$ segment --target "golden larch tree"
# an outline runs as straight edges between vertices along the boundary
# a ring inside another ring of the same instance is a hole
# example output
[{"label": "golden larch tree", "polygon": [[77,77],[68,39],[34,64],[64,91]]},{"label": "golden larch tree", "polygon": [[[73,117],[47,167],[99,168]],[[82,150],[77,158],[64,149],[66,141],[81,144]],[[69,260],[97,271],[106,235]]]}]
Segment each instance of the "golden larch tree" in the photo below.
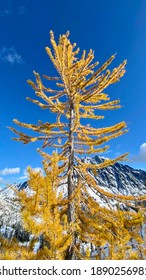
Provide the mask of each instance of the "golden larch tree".
[{"label": "golden larch tree", "polygon": [[[77,203],[81,207],[83,204],[81,197],[90,198],[89,188],[98,195],[103,197],[106,201],[112,197],[118,201],[124,200],[124,196],[120,195],[113,195],[98,187],[96,181],[91,174],[88,173],[89,168],[96,172],[96,170],[109,166],[120,160],[124,160],[127,154],[122,155],[114,159],[107,159],[103,162],[99,164],[90,164],[81,160],[81,156],[89,154],[102,153],[108,150],[109,146],[105,145],[109,140],[120,136],[127,132],[126,123],[123,121],[108,127],[97,128],[96,121],[103,119],[105,117],[99,114],[99,111],[116,109],[120,108],[119,100],[111,101],[109,95],[104,91],[108,86],[119,81],[125,72],[126,59],[119,66],[110,71],[108,68],[116,56],[112,55],[101,67],[97,67],[98,62],[94,62],[94,53],[91,49],[88,53],[84,50],[79,59],[79,48],[76,48],[76,43],[72,44],[69,39],[69,32],[63,35],[60,35],[58,45],[55,40],[53,32],[51,30],[50,37],[52,48],[46,47],[46,51],[49,57],[57,71],[58,77],[51,77],[47,75],[42,76],[49,84],[53,82],[55,88],[45,85],[39,74],[34,71],[36,82],[28,80],[28,84],[32,87],[35,92],[37,99],[26,98],[43,109],[48,109],[51,113],[56,114],[56,122],[52,123],[39,121],[38,124],[27,124],[14,119],[15,124],[22,127],[33,131],[33,136],[24,133],[19,131],[14,128],[9,128],[19,136],[13,140],[21,141],[25,144],[39,140],[43,142],[42,148],[52,147],[58,151],[60,161],[65,157],[64,181],[67,187],[66,191],[68,200],[67,209],[67,222],[70,226],[80,218],[77,212]],[[77,232],[73,231],[72,236],[72,242],[68,248],[67,259],[76,259],[76,254],[75,249],[78,243]],[[82,119],[95,120],[93,127],[89,124],[82,121]],[[40,153],[46,158],[47,154],[40,150]],[[60,177],[58,177],[58,185],[62,183]]]}]

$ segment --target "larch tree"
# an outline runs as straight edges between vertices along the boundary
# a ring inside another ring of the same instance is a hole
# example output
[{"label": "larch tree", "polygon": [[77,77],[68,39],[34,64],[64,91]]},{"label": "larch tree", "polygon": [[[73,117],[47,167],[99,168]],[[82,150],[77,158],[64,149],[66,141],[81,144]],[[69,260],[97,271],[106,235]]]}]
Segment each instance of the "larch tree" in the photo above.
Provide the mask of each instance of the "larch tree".
[{"label": "larch tree", "polygon": [[16,194],[16,199],[21,206],[20,214],[22,222],[23,229],[29,233],[30,239],[26,244],[22,242],[20,243],[14,236],[10,239],[0,237],[0,259],[26,259],[30,260],[35,259],[61,260],[65,259],[67,249],[72,243],[72,236],[71,225],[68,225],[66,211],[68,201],[65,197],[64,190],[59,183],[61,177],[63,180],[62,174],[64,173],[65,165],[63,161],[66,161],[66,158],[61,156],[61,162],[60,157],[55,151],[52,156],[46,155],[47,159],[43,160],[43,171],[38,171],[34,170],[30,167],[27,168],[28,178],[28,188],[20,191],[10,185]]},{"label": "larch tree", "polygon": [[[108,68],[116,56],[112,55],[102,66],[97,68],[98,62],[93,62],[94,57],[94,53],[91,49],[88,53],[84,50],[79,59],[79,48],[76,49],[76,43],[72,44],[68,38],[69,32],[63,35],[60,35],[58,45],[55,40],[53,32],[50,31],[50,38],[53,50],[46,46],[46,51],[49,57],[57,71],[58,77],[52,77],[45,75],[42,77],[49,83],[54,82],[54,88],[46,86],[38,73],[34,71],[36,82],[28,80],[28,84],[32,87],[35,92],[37,99],[26,98],[28,100],[42,108],[47,110],[56,115],[56,123],[38,121],[38,124],[26,124],[14,118],[14,124],[33,131],[33,135],[28,135],[11,127],[10,129],[19,136],[12,139],[23,142],[25,144],[39,140],[43,142],[42,149],[52,147],[58,151],[60,162],[65,156],[63,173],[64,181],[58,175],[58,185],[64,183],[67,187],[66,193],[68,201],[66,213],[68,225],[72,225],[82,217],[77,206],[83,207],[83,206],[90,196],[89,189],[96,193],[97,196],[102,196],[105,200],[112,199],[119,201],[126,201],[123,195],[113,195],[98,187],[96,181],[92,175],[88,173],[89,168],[95,172],[99,169],[106,167],[126,158],[127,154],[122,155],[114,159],[105,159],[104,163],[94,164],[82,161],[81,156],[89,154],[102,153],[108,150],[109,146],[105,145],[108,141],[122,135],[127,132],[125,121],[107,127],[98,128],[96,122],[104,118],[98,111],[111,110],[120,108],[119,100],[110,101],[110,97],[105,93],[105,89],[110,85],[118,82],[125,72],[126,61],[124,61],[117,67],[110,71]],[[76,255],[78,238],[76,233],[82,230],[78,228],[76,232],[73,226],[72,233],[72,241],[68,247],[66,259],[75,259]],[[95,126],[94,127],[82,120],[84,119],[88,121],[95,120]],[[43,157],[47,159],[48,154],[39,149]],[[127,201],[132,199],[130,196]]]},{"label": "larch tree", "polygon": [[[44,174],[36,171],[29,167],[28,170],[28,187],[29,191],[22,190],[21,192],[18,192],[18,196],[21,207],[21,215],[23,224],[23,228],[33,235],[33,237],[28,247],[29,248],[23,248],[23,251],[21,251],[20,258],[35,259],[49,259],[60,260],[65,258],[66,251],[69,246],[72,242],[72,233],[68,225],[66,215],[67,202],[68,200],[64,198],[63,189],[59,188],[60,186],[59,182],[62,175],[64,173],[65,165],[63,161],[66,161],[66,158],[61,156],[61,161],[59,155],[54,152],[52,156],[47,155],[47,162],[45,159],[43,162],[44,169]],[[36,245],[34,244],[38,244],[38,248],[35,249]]]}]

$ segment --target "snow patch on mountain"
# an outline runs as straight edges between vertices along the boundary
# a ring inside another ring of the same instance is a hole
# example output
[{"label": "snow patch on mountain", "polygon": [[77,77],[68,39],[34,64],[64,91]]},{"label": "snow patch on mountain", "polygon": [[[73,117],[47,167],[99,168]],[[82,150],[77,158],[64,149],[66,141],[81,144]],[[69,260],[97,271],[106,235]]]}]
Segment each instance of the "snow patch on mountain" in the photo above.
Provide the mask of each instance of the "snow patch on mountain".
[{"label": "snow patch on mountain", "polygon": [[[117,163],[113,165],[102,169],[97,170],[97,175],[92,174],[94,173],[89,168],[89,173],[94,177],[96,181],[98,186],[108,192],[115,194],[130,195],[137,196],[146,194],[146,171],[135,169],[127,165],[124,165],[120,163]],[[5,226],[15,227],[21,223],[20,210],[20,206],[16,198],[16,194],[14,190],[8,187],[7,187],[0,191],[0,227]],[[82,159],[85,163],[96,164],[103,162],[106,158],[96,156],[92,158],[86,157]],[[31,191],[28,187],[28,182],[23,183],[18,185],[13,185],[13,188],[19,191],[25,188],[29,196],[31,193]],[[104,200],[98,195],[90,189],[88,191],[95,199],[99,203],[104,207],[106,206],[106,201]],[[66,189],[66,183],[60,187],[64,193]],[[111,204],[113,208],[116,203],[114,200],[110,200],[110,204]]]}]

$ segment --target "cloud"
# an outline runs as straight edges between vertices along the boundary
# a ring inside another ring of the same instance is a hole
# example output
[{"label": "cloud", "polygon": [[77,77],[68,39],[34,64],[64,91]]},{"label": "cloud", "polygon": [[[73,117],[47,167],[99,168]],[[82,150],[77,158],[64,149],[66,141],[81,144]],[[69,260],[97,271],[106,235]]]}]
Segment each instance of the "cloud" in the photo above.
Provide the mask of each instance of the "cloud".
[{"label": "cloud", "polygon": [[26,12],[26,7],[24,6],[20,6],[18,9],[18,14],[21,15],[25,14]]},{"label": "cloud", "polygon": [[39,172],[43,175],[44,173],[43,169],[39,167],[35,167],[37,168],[33,168],[34,171]]},{"label": "cloud", "polygon": [[13,2],[13,1],[8,0],[4,0],[3,4],[1,4],[0,9],[0,16],[1,18],[11,16],[20,15],[20,16],[25,14],[26,12],[26,7],[23,5],[18,5],[14,7]]},{"label": "cloud", "polygon": [[[28,180],[28,173],[27,169],[24,169],[23,173],[24,174],[17,179],[24,180]],[[39,172],[42,174],[40,175],[44,175],[44,172],[42,168],[38,167],[34,168],[32,168],[34,171]]]},{"label": "cloud", "polygon": [[1,10],[0,13],[0,17],[3,17],[13,15],[13,12],[11,8],[6,8],[8,9]]},{"label": "cloud", "polygon": [[134,155],[128,160],[131,162],[146,162],[146,142],[144,143],[140,146],[138,155]]},{"label": "cloud", "polygon": [[20,168],[18,167],[14,168],[5,168],[1,170],[0,171],[0,175],[7,176],[5,175],[19,174],[20,172]]},{"label": "cloud", "polygon": [[0,184],[5,184],[6,182],[1,176],[0,179]]},{"label": "cloud", "polygon": [[11,64],[16,64],[14,63],[22,64],[24,62],[20,54],[17,53],[14,47],[7,48],[3,47],[0,51],[0,60],[3,61],[7,62]]},{"label": "cloud", "polygon": [[28,178],[28,176],[27,169],[24,169],[23,173],[24,174],[17,179],[23,180],[27,180]]},{"label": "cloud", "polygon": [[146,143],[143,143],[140,147],[139,158],[142,160],[140,161],[145,161],[146,163]]}]

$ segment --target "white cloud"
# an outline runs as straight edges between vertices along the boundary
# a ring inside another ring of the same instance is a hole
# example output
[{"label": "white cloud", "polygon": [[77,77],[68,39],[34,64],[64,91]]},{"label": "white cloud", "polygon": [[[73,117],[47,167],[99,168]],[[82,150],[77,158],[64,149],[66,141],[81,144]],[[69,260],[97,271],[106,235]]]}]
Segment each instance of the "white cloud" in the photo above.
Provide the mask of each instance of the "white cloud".
[{"label": "white cloud", "polygon": [[25,6],[20,6],[18,10],[19,15],[23,15],[26,11],[26,10]]},{"label": "white cloud", "polygon": [[20,168],[18,167],[14,168],[5,168],[1,170],[0,171],[0,175],[6,176],[5,175],[19,174],[20,172]]},{"label": "white cloud", "polygon": [[32,169],[35,170],[36,172],[40,172],[43,176],[44,172],[43,169],[39,167],[34,168]]},{"label": "white cloud", "polygon": [[23,60],[20,54],[17,53],[14,47],[7,48],[3,47],[4,48],[0,50],[0,59],[1,61],[5,61],[11,64],[16,64],[14,63],[22,64],[23,62]]},{"label": "white cloud", "polygon": [[[17,179],[24,180],[28,180],[28,173],[27,169],[24,169],[23,173],[24,174]],[[38,167],[34,168],[31,168],[37,172],[40,172],[42,176],[43,174],[44,176],[44,172],[42,168]]]},{"label": "white cloud", "polygon": [[13,15],[13,10],[12,12],[11,8],[6,8],[8,9],[0,10],[0,17],[3,17]]},{"label": "white cloud", "polygon": [[139,157],[142,161],[146,161],[146,143],[143,143],[140,147]]},{"label": "white cloud", "polygon": [[24,169],[23,173],[24,174],[17,179],[23,180],[27,180],[28,178],[28,176],[27,169]]},{"label": "white cloud", "polygon": [[144,143],[140,146],[138,155],[133,155],[130,159],[131,162],[146,162],[146,142]]},{"label": "white cloud", "polygon": [[4,3],[0,3],[0,17],[4,18],[3,17],[11,16],[20,15],[20,16],[25,14],[26,12],[26,8],[25,6],[20,4],[21,5],[16,5],[14,8],[13,3],[13,1],[9,0],[4,0]]},{"label": "white cloud", "polygon": [[5,184],[6,182],[1,176],[0,179],[0,184]]}]

